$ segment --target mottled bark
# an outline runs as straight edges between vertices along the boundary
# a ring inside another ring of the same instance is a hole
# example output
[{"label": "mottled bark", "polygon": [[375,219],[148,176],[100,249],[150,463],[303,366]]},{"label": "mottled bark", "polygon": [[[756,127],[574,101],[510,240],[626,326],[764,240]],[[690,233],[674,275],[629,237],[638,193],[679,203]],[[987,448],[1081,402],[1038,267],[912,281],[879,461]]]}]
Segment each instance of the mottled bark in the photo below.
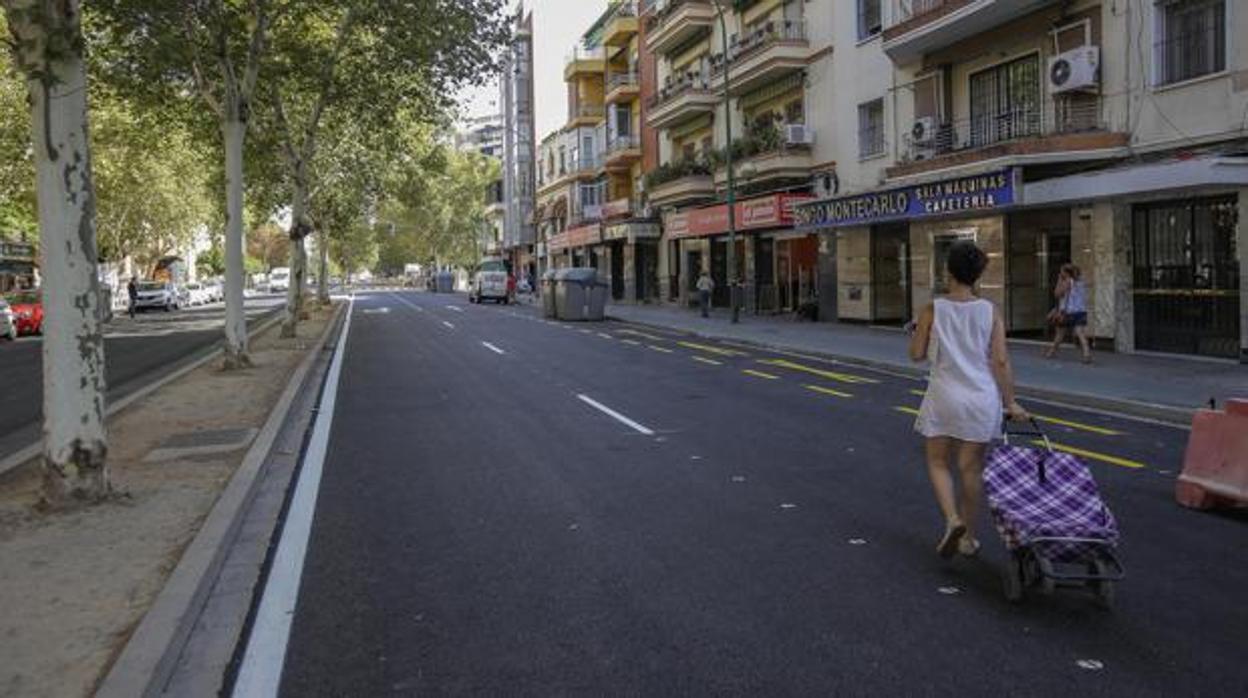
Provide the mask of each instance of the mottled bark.
[{"label": "mottled bark", "polygon": [[44,311],[43,370],[43,431],[44,497],[53,505],[74,500],[96,501],[106,496],[110,489],[106,457],[104,345],[102,335],[95,216],[95,204],[88,133],[86,76],[77,0],[6,0],[4,6],[17,50],[17,63],[28,78],[41,243],[42,302]]},{"label": "mottled bark", "polygon": [[248,340],[244,300],[244,192],[243,151],[247,125],[242,116],[243,109],[236,103],[228,106],[222,127],[225,151],[225,170],[227,213],[225,237],[225,303],[226,307],[225,330],[225,368],[230,369],[243,368],[251,364],[248,352]]}]

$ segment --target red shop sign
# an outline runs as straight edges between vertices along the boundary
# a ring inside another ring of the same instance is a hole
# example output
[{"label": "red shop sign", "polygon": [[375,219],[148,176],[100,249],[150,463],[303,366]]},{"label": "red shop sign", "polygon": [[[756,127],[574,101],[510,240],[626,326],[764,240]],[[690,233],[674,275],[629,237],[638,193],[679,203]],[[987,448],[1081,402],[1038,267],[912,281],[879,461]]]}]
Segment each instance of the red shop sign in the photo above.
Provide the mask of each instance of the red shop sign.
[{"label": "red shop sign", "polygon": [[[793,214],[795,203],[813,198],[808,195],[790,194],[778,194],[736,203],[736,224],[738,230],[744,231],[793,226]],[[728,232],[728,205],[718,205],[706,208],[692,210],[679,214],[671,214],[665,220],[668,238],[696,237],[721,234]]]}]

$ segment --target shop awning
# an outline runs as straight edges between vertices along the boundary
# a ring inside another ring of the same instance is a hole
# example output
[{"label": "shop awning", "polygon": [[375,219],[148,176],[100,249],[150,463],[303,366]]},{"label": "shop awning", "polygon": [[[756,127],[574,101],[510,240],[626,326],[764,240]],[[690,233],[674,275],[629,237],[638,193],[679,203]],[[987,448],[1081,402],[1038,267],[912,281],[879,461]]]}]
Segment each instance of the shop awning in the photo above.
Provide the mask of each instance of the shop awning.
[{"label": "shop awning", "polygon": [[1248,186],[1248,156],[1212,156],[1129,166],[1044,180],[1025,184],[1022,203],[1029,206],[1078,202],[1137,194],[1206,187],[1223,187],[1232,188]]}]

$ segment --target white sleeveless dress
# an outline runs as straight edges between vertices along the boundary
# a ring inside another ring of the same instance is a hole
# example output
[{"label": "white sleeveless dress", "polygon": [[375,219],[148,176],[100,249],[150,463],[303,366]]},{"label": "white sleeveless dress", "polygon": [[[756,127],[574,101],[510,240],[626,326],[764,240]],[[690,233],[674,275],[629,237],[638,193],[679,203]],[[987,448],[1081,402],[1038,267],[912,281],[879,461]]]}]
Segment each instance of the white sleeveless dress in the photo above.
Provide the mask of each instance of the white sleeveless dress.
[{"label": "white sleeveless dress", "polygon": [[994,322],[994,305],[982,299],[966,302],[954,302],[942,298],[935,301],[934,319],[928,351],[930,370],[929,383],[914,429],[927,437],[950,437],[969,442],[986,443],[993,441],[1000,433],[1003,417],[1003,409],[1000,392],[991,371],[991,339]]}]

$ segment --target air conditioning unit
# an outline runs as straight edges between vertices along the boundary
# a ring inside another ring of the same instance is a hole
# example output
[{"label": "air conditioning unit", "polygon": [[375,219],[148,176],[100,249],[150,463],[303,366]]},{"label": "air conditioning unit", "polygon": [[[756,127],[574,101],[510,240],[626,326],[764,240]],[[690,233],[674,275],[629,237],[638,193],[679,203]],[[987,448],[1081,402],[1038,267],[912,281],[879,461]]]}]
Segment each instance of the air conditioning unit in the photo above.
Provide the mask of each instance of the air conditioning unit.
[{"label": "air conditioning unit", "polygon": [[803,124],[788,124],[784,129],[786,145],[793,146],[802,145],[806,146],[813,145],[815,140],[815,133],[813,129]]},{"label": "air conditioning unit", "polygon": [[916,119],[911,129],[911,138],[913,143],[917,145],[933,145],[936,138],[937,132],[937,122],[935,117],[928,116]]},{"label": "air conditioning unit", "polygon": [[1049,86],[1051,94],[1058,94],[1071,91],[1093,89],[1099,85],[1099,67],[1100,57],[1099,46],[1085,46],[1052,57],[1049,62]]}]

